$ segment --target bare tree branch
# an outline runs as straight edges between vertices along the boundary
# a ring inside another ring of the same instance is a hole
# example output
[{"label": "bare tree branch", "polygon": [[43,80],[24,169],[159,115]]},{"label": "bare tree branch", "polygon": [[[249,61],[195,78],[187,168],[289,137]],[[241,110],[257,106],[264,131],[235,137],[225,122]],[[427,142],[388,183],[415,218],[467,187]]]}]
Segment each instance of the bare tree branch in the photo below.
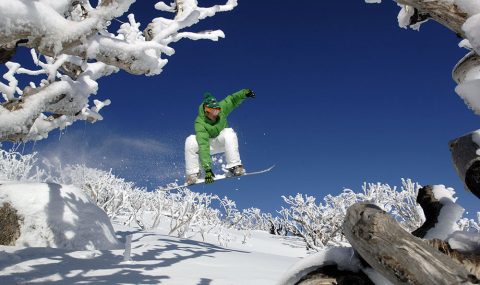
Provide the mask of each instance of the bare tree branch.
[{"label": "bare tree branch", "polygon": [[449,1],[433,0],[396,0],[397,3],[410,6],[418,10],[419,13],[428,15],[430,18],[434,20],[448,28],[463,38],[465,38],[465,35],[461,28],[463,24],[464,24],[468,17],[467,13],[463,11],[454,3]]}]

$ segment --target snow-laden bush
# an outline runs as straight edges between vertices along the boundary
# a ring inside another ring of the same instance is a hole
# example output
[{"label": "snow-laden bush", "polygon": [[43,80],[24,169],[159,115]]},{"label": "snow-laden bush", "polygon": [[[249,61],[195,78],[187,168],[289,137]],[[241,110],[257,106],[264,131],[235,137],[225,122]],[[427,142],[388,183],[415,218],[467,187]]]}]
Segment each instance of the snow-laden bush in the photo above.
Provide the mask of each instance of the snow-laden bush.
[{"label": "snow-laden bush", "polygon": [[24,155],[20,153],[13,150],[7,151],[0,148],[0,180],[19,181],[25,181],[34,180],[37,176],[33,174],[33,171],[32,171],[37,160],[35,153]]},{"label": "snow-laden bush", "polygon": [[473,219],[463,218],[457,222],[461,231],[465,231],[469,232],[480,233],[480,212],[477,212],[477,219],[475,220]]},{"label": "snow-laden bush", "polygon": [[402,186],[399,192],[396,186],[392,187],[387,184],[375,183],[377,184],[369,183],[370,184],[365,183],[362,187],[363,192],[357,195],[360,202],[370,202],[375,204],[385,211],[391,214],[400,224],[404,228],[408,231],[413,231],[422,225],[425,219],[422,208],[416,202],[418,192],[421,187],[418,183],[414,183],[409,179],[402,179]]},{"label": "snow-laden bush", "polygon": [[302,237],[306,243],[308,249],[315,250],[321,250],[327,246],[336,245],[341,245],[347,242],[341,232],[342,224],[348,208],[355,203],[364,201],[376,204],[381,208],[391,214],[405,229],[410,231],[419,227],[423,221],[423,213],[416,203],[416,197],[420,186],[410,180],[406,180],[402,179],[402,186],[399,192],[396,187],[391,187],[387,184],[375,183],[377,184],[363,184],[363,193],[356,193],[349,189],[345,189],[338,196],[328,195],[323,199],[323,203],[316,203],[316,197],[299,194],[295,196],[282,196],[288,208],[283,207],[279,213],[282,217],[283,227],[291,234]]},{"label": "snow-laden bush", "polygon": [[184,188],[175,193],[168,193],[167,195],[170,202],[169,208],[170,226],[170,230],[169,234],[177,233],[177,236],[182,237],[187,237],[187,234],[197,227],[202,227],[200,231],[203,235],[205,226],[212,225],[216,225],[218,222],[218,212],[210,207],[213,199],[218,199],[218,196],[201,193],[193,192],[185,188]]},{"label": "snow-laden bush", "polygon": [[115,176],[111,170],[107,172],[99,169],[89,168],[84,165],[67,166],[63,171],[63,182],[76,185],[82,189],[90,198],[94,202],[107,213],[108,216],[113,219],[123,210],[128,209],[136,215],[143,204],[139,203],[142,199],[142,194],[146,189],[136,187],[134,183]]},{"label": "snow-laden bush", "polygon": [[[338,195],[327,195],[319,204],[313,196],[299,194],[282,198],[288,207],[282,207],[278,214],[264,213],[259,208],[238,209],[235,202],[227,197],[221,198],[217,195],[193,192],[186,188],[181,188],[177,191],[149,191],[114,175],[111,170],[107,171],[87,167],[83,165],[68,165],[62,168],[61,163],[45,160],[39,165],[35,154],[23,155],[17,152],[0,150],[0,178],[14,180],[30,180],[52,182],[63,184],[73,184],[83,190],[92,201],[96,203],[111,219],[119,218],[127,224],[135,223],[142,229],[156,229],[162,220],[169,222],[170,234],[180,237],[191,237],[198,235],[205,240],[207,234],[214,235],[220,244],[226,246],[233,239],[229,234],[230,229],[242,231],[244,235],[243,242],[247,241],[252,230],[266,231],[276,235],[290,235],[302,237],[306,243],[308,249],[319,250],[332,245],[342,245],[347,243],[340,230],[348,207],[358,202],[367,201],[375,204],[392,215],[406,230],[411,231],[419,227],[423,221],[423,212],[415,202],[420,185],[409,180],[402,180],[402,187],[398,189],[387,184],[376,183],[364,184],[359,194],[350,189],[345,189]],[[477,221],[465,218],[458,221],[458,225],[461,230],[480,233],[480,213],[477,213]]]}]

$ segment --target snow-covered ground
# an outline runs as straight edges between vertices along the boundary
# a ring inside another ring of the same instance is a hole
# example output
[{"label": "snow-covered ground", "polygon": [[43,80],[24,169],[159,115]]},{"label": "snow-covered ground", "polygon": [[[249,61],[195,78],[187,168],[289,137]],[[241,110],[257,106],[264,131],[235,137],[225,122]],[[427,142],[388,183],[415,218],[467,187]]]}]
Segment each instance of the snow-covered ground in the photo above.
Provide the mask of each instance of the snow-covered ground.
[{"label": "snow-covered ground", "polygon": [[[31,179],[25,179],[33,165],[24,161],[25,157],[13,154],[0,161],[0,207],[7,209],[6,203],[16,210],[19,221],[18,231],[11,219],[4,219],[5,230],[0,223],[0,237],[15,237],[19,231],[18,239],[6,242],[16,246],[0,246],[0,285],[13,284],[265,284],[294,285],[306,273],[325,265],[336,265],[340,269],[365,272],[376,284],[390,284],[373,270],[363,267],[346,242],[338,235],[347,208],[356,202],[365,201],[375,204],[389,212],[407,229],[415,229],[424,221],[414,200],[419,185],[404,179],[400,191],[381,183],[365,185],[361,194],[347,189],[337,196],[328,195],[318,205],[313,197],[300,194],[283,198],[290,207],[281,209],[281,218],[275,218],[254,208],[239,211],[232,200],[209,194],[196,193],[186,189],[170,192],[161,191],[147,192],[107,172],[81,167],[64,168],[61,178],[74,183],[33,182],[39,179],[38,173]],[[454,190],[438,184],[433,190],[435,196],[443,205],[438,224],[428,234],[433,238],[447,239],[453,248],[470,252],[480,252],[479,222],[461,217],[465,210],[455,203]],[[270,229],[284,234],[290,228],[288,236],[267,234]],[[305,216],[303,229],[290,221],[298,221]],[[319,252],[307,255],[307,246]],[[318,228],[322,229],[321,239],[316,240]],[[291,229],[297,229],[301,238],[295,237]],[[59,181],[49,174],[50,181]]]},{"label": "snow-covered ground", "polygon": [[246,244],[242,244],[243,234],[235,231],[229,232],[231,239],[227,247],[220,246],[213,240],[213,236],[207,236],[206,242],[200,241],[200,238],[182,239],[165,235],[168,229],[164,224],[155,231],[141,231],[118,224],[114,224],[117,235],[124,243],[128,235],[132,236],[130,261],[125,261],[124,255],[125,249],[112,250],[74,251],[51,248],[29,248],[0,246],[0,284],[180,284],[184,285],[193,284],[276,284],[282,275],[286,271],[302,257],[306,255],[304,244],[294,239],[283,238],[258,231],[254,232]]}]

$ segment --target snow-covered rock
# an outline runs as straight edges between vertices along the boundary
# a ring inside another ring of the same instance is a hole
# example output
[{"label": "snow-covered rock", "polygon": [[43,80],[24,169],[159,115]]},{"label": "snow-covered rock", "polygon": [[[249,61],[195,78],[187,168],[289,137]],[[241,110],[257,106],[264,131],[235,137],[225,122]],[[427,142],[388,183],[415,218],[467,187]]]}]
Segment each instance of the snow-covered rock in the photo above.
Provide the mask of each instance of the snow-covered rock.
[{"label": "snow-covered rock", "polygon": [[50,247],[82,250],[87,249],[113,249],[118,247],[119,243],[115,237],[114,230],[108,217],[101,209],[91,202],[81,189],[72,186],[49,183],[31,183],[3,182],[0,186],[0,205],[7,203],[11,204],[20,218],[20,235],[15,244],[16,246],[35,247]]}]

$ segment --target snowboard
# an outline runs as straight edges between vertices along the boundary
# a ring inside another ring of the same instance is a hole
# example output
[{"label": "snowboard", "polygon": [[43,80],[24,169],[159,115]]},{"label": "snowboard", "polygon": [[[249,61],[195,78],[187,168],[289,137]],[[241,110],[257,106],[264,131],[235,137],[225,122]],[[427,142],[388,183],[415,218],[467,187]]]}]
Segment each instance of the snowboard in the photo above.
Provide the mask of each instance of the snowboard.
[{"label": "snowboard", "polygon": [[[272,170],[275,166],[276,165],[272,165],[272,166],[266,169],[258,171],[250,172],[246,172],[242,175],[240,176],[236,176],[232,175],[229,171],[223,174],[215,174],[215,181],[226,179],[235,178],[240,178],[246,176],[261,174],[266,173]],[[187,187],[190,187],[201,184],[205,184],[205,182],[204,178],[200,178],[202,179],[198,179],[196,183],[189,185],[185,183],[181,185],[177,185],[177,183],[173,183],[166,185],[168,186],[158,188],[159,191],[169,191]]]}]

